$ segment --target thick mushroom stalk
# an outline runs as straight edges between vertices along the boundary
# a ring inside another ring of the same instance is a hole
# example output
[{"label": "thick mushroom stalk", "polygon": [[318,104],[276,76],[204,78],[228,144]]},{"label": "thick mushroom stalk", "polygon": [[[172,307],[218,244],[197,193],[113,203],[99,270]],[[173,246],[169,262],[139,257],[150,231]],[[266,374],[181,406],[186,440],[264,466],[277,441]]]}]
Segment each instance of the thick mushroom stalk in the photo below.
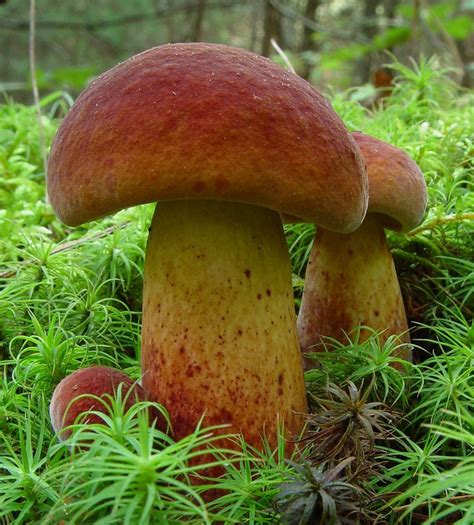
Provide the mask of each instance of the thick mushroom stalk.
[{"label": "thick mushroom stalk", "polygon": [[[385,342],[390,335],[398,334],[400,343],[409,343],[408,326],[399,284],[392,256],[387,243],[383,223],[377,213],[372,213],[367,216],[362,226],[352,234],[340,234],[319,228],[315,237],[306,272],[305,287],[300,312],[298,318],[298,330],[302,351],[306,353],[323,349],[324,336],[343,341],[354,334],[355,327],[365,326],[380,332],[380,343]],[[411,357],[409,349],[401,346],[400,357],[407,359]],[[359,340],[363,340],[372,332],[362,329]]]},{"label": "thick mushroom stalk", "polygon": [[145,270],[142,348],[143,386],[151,399],[162,403],[169,409],[175,437],[180,438],[192,432],[201,415],[205,413],[205,424],[232,424],[226,431],[241,433],[250,444],[260,447],[262,432],[275,446],[278,420],[285,425],[287,435],[294,436],[301,431],[301,414],[306,411],[305,390],[296,328],[289,257],[279,214],[271,210],[250,205],[209,201],[175,201],[157,204],[148,243]]}]

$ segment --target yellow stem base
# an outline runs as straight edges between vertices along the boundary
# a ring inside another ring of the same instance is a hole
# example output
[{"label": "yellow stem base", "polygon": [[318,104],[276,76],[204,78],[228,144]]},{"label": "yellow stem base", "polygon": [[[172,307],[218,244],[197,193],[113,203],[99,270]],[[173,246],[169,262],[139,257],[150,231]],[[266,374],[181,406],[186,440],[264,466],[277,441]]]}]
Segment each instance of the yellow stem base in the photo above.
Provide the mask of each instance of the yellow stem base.
[{"label": "yellow stem base", "polygon": [[143,387],[149,399],[162,403],[169,411],[175,435],[178,439],[191,433],[203,415],[205,425],[230,424],[223,432],[240,432],[251,445],[261,448],[261,436],[265,434],[271,444],[275,446],[278,420],[285,426],[287,435],[294,436],[300,432],[302,423],[301,413],[307,412],[302,363],[296,331],[289,257],[279,214],[270,210],[248,205],[209,201],[175,201],[158,204],[153,221],[147,249],[144,290],[142,355]]}]

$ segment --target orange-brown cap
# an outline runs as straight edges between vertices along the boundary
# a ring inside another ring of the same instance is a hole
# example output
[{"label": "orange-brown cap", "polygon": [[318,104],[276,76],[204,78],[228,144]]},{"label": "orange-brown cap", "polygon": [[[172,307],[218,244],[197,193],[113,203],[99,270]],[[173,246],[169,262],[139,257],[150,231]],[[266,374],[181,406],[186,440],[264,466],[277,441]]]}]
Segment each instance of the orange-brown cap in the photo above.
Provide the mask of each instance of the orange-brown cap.
[{"label": "orange-brown cap", "polygon": [[82,93],[63,122],[53,143],[48,168],[48,188],[50,200],[58,216],[67,224],[77,225],[133,205],[162,200],[187,199],[215,199],[254,204],[290,214],[337,231],[346,232],[356,229],[364,217],[367,204],[367,181],[364,163],[359,151],[343,124],[330,105],[310,84],[267,59],[244,50],[226,46],[200,43],[196,44],[172,44],[151,49],[133,57],[100,76]]},{"label": "orange-brown cap", "polygon": [[389,144],[368,135],[355,131],[352,135],[360,149],[366,162],[369,180],[369,201],[368,212],[376,212],[385,216],[385,226],[398,231],[407,231],[415,227],[421,220],[426,206],[427,196],[426,185],[423,174],[416,163],[403,151]]}]

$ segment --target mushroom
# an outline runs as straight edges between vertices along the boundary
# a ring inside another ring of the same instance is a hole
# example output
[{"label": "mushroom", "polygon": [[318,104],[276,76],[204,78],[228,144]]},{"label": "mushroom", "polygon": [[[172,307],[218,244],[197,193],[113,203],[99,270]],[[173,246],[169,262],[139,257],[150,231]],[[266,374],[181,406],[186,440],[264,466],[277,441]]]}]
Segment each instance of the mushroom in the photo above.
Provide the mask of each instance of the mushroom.
[{"label": "mushroom", "polygon": [[[391,335],[396,335],[399,343],[410,343],[406,314],[392,256],[387,243],[384,228],[400,231],[410,230],[420,222],[426,206],[426,187],[423,175],[416,163],[400,149],[367,135],[358,132],[352,134],[364,157],[367,167],[369,179],[369,206],[364,222],[357,230],[349,234],[334,233],[324,228],[318,228],[308,262],[301,308],[298,317],[298,333],[302,352],[317,351],[324,337],[330,337],[343,342],[356,327],[365,326],[381,332],[379,342],[384,343]],[[411,359],[411,351],[408,345],[402,345],[397,354],[404,359]],[[370,332],[362,330],[359,341],[365,340]]]},{"label": "mushroom", "polygon": [[[63,379],[55,388],[50,405],[50,416],[53,429],[63,441],[72,434],[69,428],[80,415],[91,411],[107,413],[107,406],[99,402],[96,398],[103,398],[107,395],[115,397],[120,384],[122,386],[122,395],[125,402],[125,407],[127,411],[135,402],[143,400],[145,396],[141,387],[129,377],[118,370],[104,366],[95,366],[78,370]],[[86,423],[102,423],[102,419],[96,414],[91,413],[84,418]]]},{"label": "mushroom", "polygon": [[242,49],[202,43],[165,45],[139,54],[98,77],[76,101],[55,137],[49,161],[49,198],[58,215],[67,224],[76,225],[133,205],[158,201],[149,236],[144,273],[142,351],[143,387],[148,399],[162,403],[168,410],[176,439],[190,434],[205,413],[204,424],[231,424],[230,431],[242,433],[249,443],[260,448],[263,434],[275,445],[278,424],[284,425],[287,436],[300,432],[306,405],[302,362],[297,337],[289,258],[279,211],[301,217],[338,231],[351,231],[361,223],[367,204],[365,166],[356,145],[327,101],[309,84],[269,60]]}]

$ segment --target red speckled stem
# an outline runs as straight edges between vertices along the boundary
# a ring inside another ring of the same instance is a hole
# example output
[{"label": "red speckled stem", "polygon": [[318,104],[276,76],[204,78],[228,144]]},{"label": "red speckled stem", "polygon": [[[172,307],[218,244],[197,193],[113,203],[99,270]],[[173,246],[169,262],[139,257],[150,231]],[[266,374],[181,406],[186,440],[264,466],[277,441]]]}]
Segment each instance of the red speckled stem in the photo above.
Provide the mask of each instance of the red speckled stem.
[{"label": "red speckled stem", "polygon": [[[405,310],[392,256],[387,244],[384,228],[377,214],[371,212],[366,218],[362,226],[351,234],[340,234],[319,228],[316,235],[307,268],[302,303],[298,319],[298,331],[302,352],[322,350],[321,338],[328,337],[347,342],[347,335],[358,326],[367,326],[383,333],[380,337],[381,344],[391,335],[400,335],[400,342],[410,342]],[[399,355],[406,359],[411,359],[411,352],[406,346]],[[362,331],[360,340],[364,340],[369,335],[368,331]]]},{"label": "red speckled stem", "polygon": [[289,258],[280,218],[277,212],[250,205],[211,201],[175,201],[158,204],[150,233],[145,270],[142,353],[143,387],[149,399],[160,402],[169,410],[176,439],[192,433],[202,415],[206,413],[204,424],[232,424],[223,432],[241,432],[250,444],[261,448],[261,435],[266,434],[271,444],[276,445],[277,420],[284,423],[288,435],[295,435],[301,430],[302,420],[299,414],[307,412],[301,355],[297,339]]}]

